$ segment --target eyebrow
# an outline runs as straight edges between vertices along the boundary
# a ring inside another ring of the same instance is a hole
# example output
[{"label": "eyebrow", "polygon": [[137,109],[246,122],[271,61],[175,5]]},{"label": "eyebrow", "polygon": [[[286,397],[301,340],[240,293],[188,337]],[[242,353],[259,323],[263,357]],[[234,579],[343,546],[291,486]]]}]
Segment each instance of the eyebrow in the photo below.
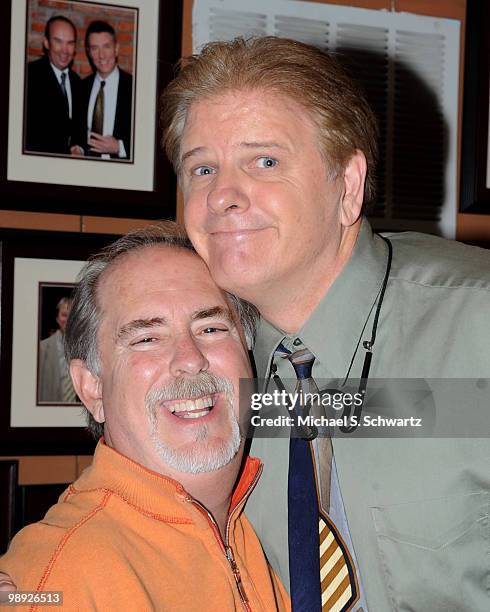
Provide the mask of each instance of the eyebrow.
[{"label": "eyebrow", "polygon": [[181,158],[181,163],[183,163],[186,159],[195,155],[205,150],[205,147],[201,146],[192,149],[183,154]]},{"label": "eyebrow", "polygon": [[[239,147],[250,149],[257,148],[276,148],[286,150],[289,148],[274,142],[264,141],[253,141],[251,142],[240,142]],[[208,149],[203,146],[198,146],[184,153],[181,158],[181,164],[187,159],[193,156],[206,151]]]},{"label": "eyebrow", "polygon": [[239,146],[246,148],[275,148],[286,149],[286,147],[275,142],[267,141],[253,141],[251,142],[241,142]]},{"label": "eyebrow", "polygon": [[229,309],[218,306],[213,307],[197,311],[191,317],[193,321],[198,321],[203,319],[212,318],[219,318],[229,323],[234,325],[234,320],[231,313]]},{"label": "eyebrow", "polygon": [[136,319],[129,322],[121,327],[118,331],[116,337],[117,342],[124,340],[125,338],[145,329],[150,329],[167,324],[167,320],[163,317],[152,317],[154,318],[142,319]]},{"label": "eyebrow", "polygon": [[[127,338],[143,330],[150,329],[157,327],[168,325],[168,320],[164,317],[154,317],[146,319],[135,319],[122,326],[118,331],[116,335],[116,342],[124,341]],[[210,318],[219,318],[233,325],[236,324],[229,309],[219,306],[209,308],[200,310],[193,313],[191,317],[192,322]]]}]

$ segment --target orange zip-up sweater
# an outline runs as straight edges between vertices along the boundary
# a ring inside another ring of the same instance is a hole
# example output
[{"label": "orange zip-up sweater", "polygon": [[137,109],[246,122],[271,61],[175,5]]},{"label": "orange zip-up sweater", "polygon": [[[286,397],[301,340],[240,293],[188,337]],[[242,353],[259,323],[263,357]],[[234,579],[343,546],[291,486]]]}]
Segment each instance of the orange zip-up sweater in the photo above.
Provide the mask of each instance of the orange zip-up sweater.
[{"label": "orange zip-up sweater", "polygon": [[[96,450],[93,463],[48,512],[43,521],[26,527],[13,540],[7,553],[0,560],[0,571],[8,572],[21,591],[63,591],[63,610],[144,611],[224,612],[234,610],[267,611],[290,610],[289,598],[283,587],[268,566],[257,537],[242,510],[263,469],[259,460],[248,457],[233,496],[224,541],[212,516],[175,481],[147,469],[100,442]],[[30,610],[61,609],[49,606],[35,607]]]}]

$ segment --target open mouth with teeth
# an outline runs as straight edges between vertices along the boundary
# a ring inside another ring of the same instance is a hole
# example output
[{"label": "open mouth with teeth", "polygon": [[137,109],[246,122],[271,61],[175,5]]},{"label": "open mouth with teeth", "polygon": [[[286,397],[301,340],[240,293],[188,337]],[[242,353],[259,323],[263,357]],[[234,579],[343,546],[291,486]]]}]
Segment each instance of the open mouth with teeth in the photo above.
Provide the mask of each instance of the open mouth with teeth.
[{"label": "open mouth with teeth", "polygon": [[197,398],[176,400],[171,402],[165,402],[165,406],[175,417],[186,419],[195,419],[203,417],[210,413],[216,402],[217,398],[215,394]]}]

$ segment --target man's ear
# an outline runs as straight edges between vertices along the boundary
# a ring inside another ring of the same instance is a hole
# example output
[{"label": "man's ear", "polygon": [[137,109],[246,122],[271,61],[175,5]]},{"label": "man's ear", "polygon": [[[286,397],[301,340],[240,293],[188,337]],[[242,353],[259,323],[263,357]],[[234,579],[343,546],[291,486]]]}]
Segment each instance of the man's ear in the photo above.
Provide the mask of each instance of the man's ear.
[{"label": "man's ear", "polygon": [[43,37],[43,48],[49,51],[49,42],[47,38],[45,37]]},{"label": "man's ear", "polygon": [[84,361],[77,359],[73,359],[70,363],[70,373],[75,391],[82,402],[92,415],[97,422],[102,423],[105,421],[105,417],[102,399],[102,384],[100,378],[88,369]]},{"label": "man's ear", "polygon": [[344,191],[341,203],[340,214],[340,218],[341,224],[345,227],[349,227],[355,223],[359,218],[361,213],[364,195],[364,188],[367,170],[367,164],[366,159],[362,151],[356,150],[347,163],[343,171]]}]

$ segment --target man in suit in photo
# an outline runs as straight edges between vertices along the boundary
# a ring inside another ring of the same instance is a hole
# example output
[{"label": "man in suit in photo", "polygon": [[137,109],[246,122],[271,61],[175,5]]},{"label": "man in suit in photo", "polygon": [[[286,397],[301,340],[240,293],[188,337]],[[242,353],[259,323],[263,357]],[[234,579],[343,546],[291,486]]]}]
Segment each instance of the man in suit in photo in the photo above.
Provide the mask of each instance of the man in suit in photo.
[{"label": "man in suit in photo", "polygon": [[133,81],[132,75],[121,69],[117,64],[119,48],[114,28],[108,23],[103,21],[94,21],[88,25],[85,40],[86,53],[94,71],[92,75],[82,81],[83,110],[82,114],[83,132],[86,139],[78,150],[79,154],[93,155],[106,159],[116,158],[123,159],[130,159],[132,155],[132,140],[131,136],[132,122],[132,103]]},{"label": "man in suit in photo", "polygon": [[46,24],[43,42],[44,56],[29,63],[27,67],[27,85],[25,115],[24,147],[27,152],[70,154],[77,117],[81,110],[80,90],[81,82],[80,77],[70,68],[75,55],[77,33],[74,24],[67,18],[61,15],[57,15],[50,18]]},{"label": "man in suit in photo", "polygon": [[65,329],[72,303],[72,298],[64,296],[60,299],[56,307],[57,314],[56,321],[58,328],[54,333],[41,341],[39,347],[39,377],[38,398],[40,402],[71,403],[78,401],[72,385],[63,345]]}]

